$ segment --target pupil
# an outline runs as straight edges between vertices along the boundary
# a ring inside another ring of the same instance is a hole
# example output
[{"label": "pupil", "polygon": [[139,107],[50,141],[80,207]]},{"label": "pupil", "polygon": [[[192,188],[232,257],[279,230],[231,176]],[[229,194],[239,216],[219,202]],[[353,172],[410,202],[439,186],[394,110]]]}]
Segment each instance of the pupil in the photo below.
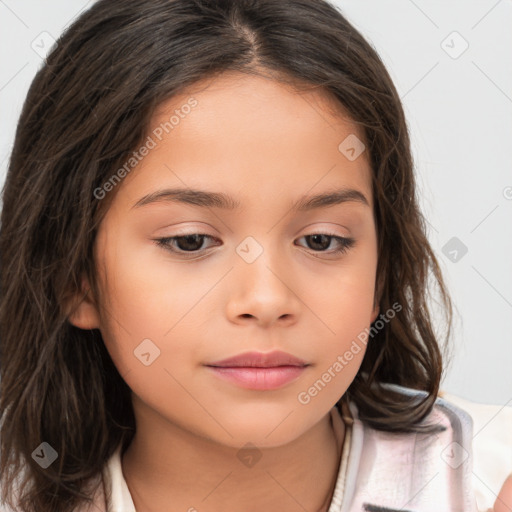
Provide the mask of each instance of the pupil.
[{"label": "pupil", "polygon": [[[321,246],[320,249],[325,249],[329,246],[329,242],[328,238],[330,238],[326,235],[321,234],[317,234],[315,235],[311,235],[310,238],[313,239],[313,245],[320,243]],[[322,244],[317,240],[323,236],[324,242],[327,242],[327,244]]]},{"label": "pupil", "polygon": [[178,245],[181,250],[189,251],[193,251],[199,249],[202,244],[200,239],[201,235],[188,235],[178,238]]}]

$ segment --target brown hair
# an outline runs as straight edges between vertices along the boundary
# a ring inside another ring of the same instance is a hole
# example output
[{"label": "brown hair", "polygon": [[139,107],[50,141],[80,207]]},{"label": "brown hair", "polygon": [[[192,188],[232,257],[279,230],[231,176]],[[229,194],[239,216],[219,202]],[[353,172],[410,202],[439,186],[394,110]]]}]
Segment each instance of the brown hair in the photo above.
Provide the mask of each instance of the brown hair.
[{"label": "brown hair", "polygon": [[[108,355],[99,331],[77,329],[67,321],[67,300],[81,290],[81,276],[88,276],[94,297],[98,299],[93,252],[96,231],[115,191],[99,201],[93,193],[121,166],[145,138],[153,112],[160,103],[200,80],[229,70],[268,75],[298,87],[320,88],[330,93],[363,130],[371,166],[378,244],[376,296],[382,314],[398,303],[402,309],[370,338],[362,367],[345,395],[356,403],[361,419],[377,429],[401,432],[426,430],[424,422],[436,399],[442,372],[442,358],[427,301],[430,273],[438,288],[447,317],[447,340],[450,336],[452,309],[436,258],[426,238],[425,221],[418,206],[408,130],[399,96],[377,52],[332,4],[319,0],[99,0],[65,31],[32,82],[19,121],[3,194],[0,240],[1,267],[0,344],[2,390],[0,395],[2,496],[12,505],[14,478],[22,478],[18,504],[24,512],[69,512],[89,497],[83,490],[100,471],[119,443],[130,444],[135,428],[130,391]],[[58,460],[44,470],[30,456],[43,440],[58,452]],[[392,390],[385,382],[426,391],[414,400]]]}]

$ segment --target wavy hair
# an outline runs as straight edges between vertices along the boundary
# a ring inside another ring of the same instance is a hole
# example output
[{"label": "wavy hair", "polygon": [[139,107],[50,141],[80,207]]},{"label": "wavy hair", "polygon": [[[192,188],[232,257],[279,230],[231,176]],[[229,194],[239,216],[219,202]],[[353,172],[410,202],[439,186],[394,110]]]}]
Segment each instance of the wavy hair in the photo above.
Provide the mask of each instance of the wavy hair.
[{"label": "wavy hair", "polygon": [[[0,427],[2,496],[13,507],[13,488],[18,482],[20,494],[17,504],[23,512],[69,512],[91,497],[85,490],[120,443],[127,447],[136,429],[129,389],[112,362],[98,330],[80,330],[69,323],[66,303],[81,290],[81,277],[87,275],[95,299],[99,296],[93,250],[97,229],[115,193],[115,189],[99,202],[94,193],[144,140],[157,105],[198,81],[229,71],[264,75],[299,88],[325,90],[363,131],[371,165],[378,248],[376,296],[381,313],[401,304],[401,310],[371,337],[359,372],[343,398],[356,402],[361,419],[376,429],[398,432],[429,431],[425,421],[437,397],[444,361],[429,305],[429,290],[435,285],[447,317],[446,341],[451,333],[452,307],[436,258],[426,236],[426,221],[419,210],[408,130],[400,98],[377,52],[333,5],[322,0],[99,0],[66,29],[32,82],[21,113],[3,191],[0,236],[0,378]],[[30,455],[45,440],[59,453],[58,460],[44,471]],[[396,384],[427,392],[413,401],[383,384]]]}]

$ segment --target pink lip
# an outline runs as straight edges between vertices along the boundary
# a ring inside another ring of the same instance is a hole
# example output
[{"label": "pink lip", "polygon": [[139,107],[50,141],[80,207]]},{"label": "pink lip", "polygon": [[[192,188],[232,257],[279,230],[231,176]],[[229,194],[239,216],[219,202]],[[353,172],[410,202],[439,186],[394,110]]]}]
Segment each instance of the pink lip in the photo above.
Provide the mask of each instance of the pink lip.
[{"label": "pink lip", "polygon": [[218,377],[234,383],[244,388],[255,390],[268,390],[277,389],[297,379],[307,366],[281,366],[279,367],[264,368],[248,367],[209,367]]},{"label": "pink lip", "polygon": [[227,380],[247,389],[260,390],[269,390],[279,388],[297,379],[309,364],[302,360],[290,354],[279,351],[269,353],[249,352],[219,361],[211,363],[206,365],[220,378]]},{"label": "pink lip", "polygon": [[207,366],[226,367],[252,367],[267,368],[279,366],[304,366],[308,364],[306,362],[288,353],[281,351],[274,351],[269,353],[253,352],[246,352],[226,359],[208,363]]}]

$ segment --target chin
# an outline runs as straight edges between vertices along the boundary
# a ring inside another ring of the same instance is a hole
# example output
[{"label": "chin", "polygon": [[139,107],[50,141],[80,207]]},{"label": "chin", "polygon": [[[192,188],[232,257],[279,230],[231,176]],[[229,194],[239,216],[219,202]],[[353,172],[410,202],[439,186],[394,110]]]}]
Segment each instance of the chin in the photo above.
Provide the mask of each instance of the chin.
[{"label": "chin", "polygon": [[257,413],[224,417],[217,416],[216,418],[222,427],[216,422],[210,424],[215,430],[210,429],[209,438],[217,443],[236,448],[240,448],[250,443],[260,448],[273,448],[285,445],[294,441],[308,430],[314,421],[309,410],[306,418],[298,414],[297,408],[289,407],[282,407],[277,412],[269,413],[258,412]]}]

